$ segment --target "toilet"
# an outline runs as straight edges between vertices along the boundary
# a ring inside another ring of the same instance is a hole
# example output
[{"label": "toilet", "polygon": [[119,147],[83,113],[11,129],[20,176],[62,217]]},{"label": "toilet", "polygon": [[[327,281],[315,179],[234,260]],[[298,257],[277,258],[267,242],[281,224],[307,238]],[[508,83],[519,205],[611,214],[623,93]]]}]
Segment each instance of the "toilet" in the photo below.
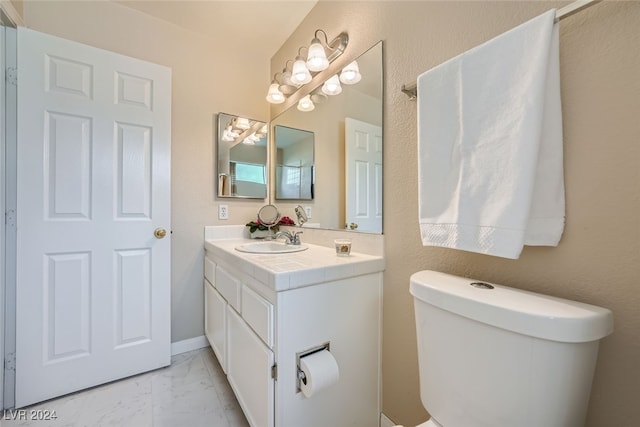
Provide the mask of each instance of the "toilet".
[{"label": "toilet", "polygon": [[411,275],[410,291],[414,298],[419,363],[420,394],[422,403],[432,417],[420,427],[577,427],[584,425],[600,339],[613,332],[612,312],[607,309],[577,302],[431,271],[422,271]]}]

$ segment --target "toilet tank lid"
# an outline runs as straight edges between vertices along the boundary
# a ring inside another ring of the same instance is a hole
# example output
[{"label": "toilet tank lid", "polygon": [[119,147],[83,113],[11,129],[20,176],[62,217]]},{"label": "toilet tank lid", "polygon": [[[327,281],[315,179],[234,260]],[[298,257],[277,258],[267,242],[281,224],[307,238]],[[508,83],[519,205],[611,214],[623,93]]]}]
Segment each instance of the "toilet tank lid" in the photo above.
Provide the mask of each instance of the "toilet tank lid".
[{"label": "toilet tank lid", "polygon": [[[613,319],[611,311],[605,308],[485,282],[469,279],[428,270],[415,273],[411,276],[410,291],[415,298],[437,307],[483,323],[529,336],[560,342],[587,342],[597,340],[613,332]],[[477,282],[491,284],[493,290],[469,285]]]}]

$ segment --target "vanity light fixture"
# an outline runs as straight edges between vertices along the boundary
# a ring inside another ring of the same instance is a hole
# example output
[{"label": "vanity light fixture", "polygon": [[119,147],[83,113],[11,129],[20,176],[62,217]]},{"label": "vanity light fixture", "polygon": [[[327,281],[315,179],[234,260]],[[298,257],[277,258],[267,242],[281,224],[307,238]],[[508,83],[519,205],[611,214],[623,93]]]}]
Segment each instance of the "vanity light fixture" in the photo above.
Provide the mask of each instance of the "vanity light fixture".
[{"label": "vanity light fixture", "polygon": [[315,107],[315,106],[311,99],[310,100],[310,95],[305,95],[298,103],[297,109],[304,112],[312,111]]},{"label": "vanity light fixture", "polygon": [[[335,38],[330,43],[324,30],[319,29],[315,31],[314,36],[309,47],[302,46],[298,49],[298,53],[294,61],[288,60],[282,72],[275,75],[273,80],[270,85],[266,99],[269,103],[277,104],[282,103],[288,96],[293,94],[301,87],[310,82],[315,74],[324,70],[337,58],[344,52],[348,44],[348,36],[346,32],[341,33]],[[301,53],[303,49],[307,50],[306,61]],[[289,61],[293,63],[290,71],[288,67]],[[278,92],[276,92],[276,85],[277,85]]]}]

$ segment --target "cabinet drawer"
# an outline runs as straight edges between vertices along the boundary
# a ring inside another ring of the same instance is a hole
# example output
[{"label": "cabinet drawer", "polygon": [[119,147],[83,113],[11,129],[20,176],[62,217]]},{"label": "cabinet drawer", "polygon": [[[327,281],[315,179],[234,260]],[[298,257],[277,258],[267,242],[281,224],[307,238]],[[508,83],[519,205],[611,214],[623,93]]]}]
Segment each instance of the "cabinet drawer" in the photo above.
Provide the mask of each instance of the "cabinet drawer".
[{"label": "cabinet drawer", "polygon": [[215,282],[215,286],[220,293],[234,309],[239,312],[241,311],[240,305],[241,297],[241,282],[219,266],[216,266]]},{"label": "cabinet drawer", "polygon": [[212,284],[215,286],[215,274],[216,264],[212,260],[205,256],[204,261],[204,275],[207,280]]},{"label": "cabinet drawer", "polygon": [[257,293],[246,286],[242,286],[242,316],[245,320],[262,340],[271,348],[273,347],[273,305]]}]

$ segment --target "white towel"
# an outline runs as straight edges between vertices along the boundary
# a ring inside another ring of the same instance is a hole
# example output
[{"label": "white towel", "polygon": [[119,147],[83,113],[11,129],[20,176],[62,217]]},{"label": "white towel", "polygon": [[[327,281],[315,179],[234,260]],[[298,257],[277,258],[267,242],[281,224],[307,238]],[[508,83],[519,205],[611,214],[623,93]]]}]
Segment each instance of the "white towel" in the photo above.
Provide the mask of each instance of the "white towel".
[{"label": "white towel", "polygon": [[422,74],[418,79],[418,106],[419,220],[423,245],[440,246],[517,259],[524,245],[557,246],[564,227],[564,194],[558,46],[558,28],[554,9]]}]

